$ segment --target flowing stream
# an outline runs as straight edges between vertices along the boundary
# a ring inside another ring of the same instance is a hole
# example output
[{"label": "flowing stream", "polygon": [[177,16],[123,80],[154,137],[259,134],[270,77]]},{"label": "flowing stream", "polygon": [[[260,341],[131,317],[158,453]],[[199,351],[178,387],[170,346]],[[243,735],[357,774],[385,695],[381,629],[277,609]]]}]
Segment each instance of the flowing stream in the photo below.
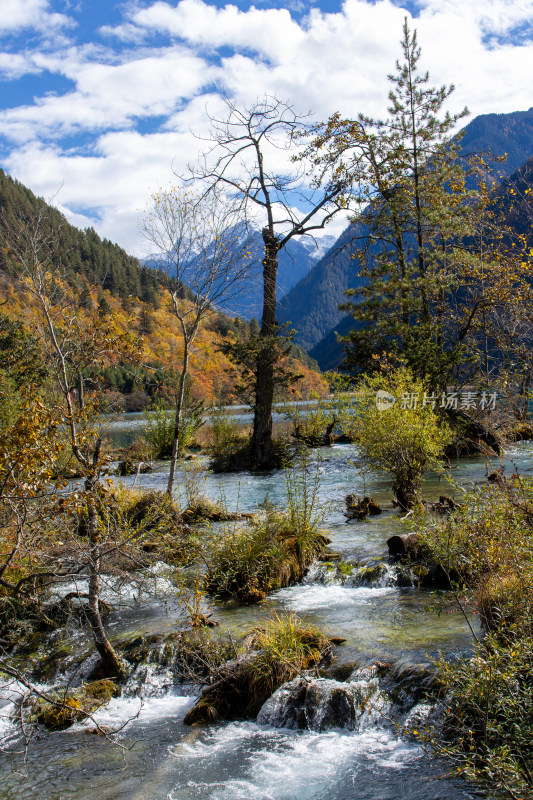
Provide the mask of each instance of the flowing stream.
[{"label": "flowing stream", "polygon": [[[439,594],[399,585],[393,566],[386,561],[386,538],[406,528],[393,509],[363,522],[346,522],[343,515],[345,494],[370,494],[382,506],[390,506],[390,481],[363,477],[354,446],[336,445],[313,453],[320,471],[320,499],[326,510],[325,528],[332,541],[330,547],[355,568],[342,581],[329,566],[315,563],[302,583],[276,592],[262,605],[241,607],[228,603],[215,606],[215,619],[236,638],[276,609],[292,609],[330,635],[344,638],[328,676],[316,682],[308,709],[309,729],[295,729],[290,703],[290,687],[279,690],[263,708],[256,722],[220,722],[203,729],[186,727],[182,718],[195,701],[192,687],[175,686],[164,670],[149,669],[143,686],[133,676],[122,695],[95,715],[101,725],[113,727],[130,720],[118,737],[122,750],[103,737],[89,734],[92,722],[79,723],[66,731],[42,734],[30,742],[25,761],[22,740],[7,716],[0,717],[1,765],[0,800],[193,800],[198,797],[213,800],[446,800],[477,797],[468,785],[445,776],[447,766],[428,759],[414,740],[400,736],[391,711],[370,673],[363,668],[379,658],[407,669],[424,663],[441,651],[452,657],[471,648],[471,633],[463,617],[449,602],[439,609]],[[153,593],[145,598],[129,586],[120,587],[120,603],[109,619],[112,636],[132,632],[152,633],[173,631],[178,613],[174,591],[162,567],[153,571]],[[208,475],[205,491],[214,501],[222,497],[230,510],[254,511],[267,495],[273,504],[283,504],[285,495],[284,473]],[[448,471],[459,486],[485,479],[487,466],[483,458],[456,461]],[[530,444],[512,447],[503,460],[508,471],[531,471]],[[141,488],[166,488],[166,467],[162,463],[151,473],[136,479]],[[423,491],[428,500],[454,491],[443,477],[429,476]],[[329,711],[333,694],[340,694],[351,713],[337,724]],[[360,695],[376,697],[368,712],[356,712]],[[73,646],[89,648],[85,632],[73,633]]]}]

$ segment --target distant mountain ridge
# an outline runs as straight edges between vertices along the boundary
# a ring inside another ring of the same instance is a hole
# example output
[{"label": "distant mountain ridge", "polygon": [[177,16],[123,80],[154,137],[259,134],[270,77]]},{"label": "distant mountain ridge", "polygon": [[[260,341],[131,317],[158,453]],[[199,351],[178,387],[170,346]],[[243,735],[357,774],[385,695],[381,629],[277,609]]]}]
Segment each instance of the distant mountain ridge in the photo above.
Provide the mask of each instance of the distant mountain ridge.
[{"label": "distant mountain ridge", "polygon": [[[228,230],[228,236],[234,239],[236,252],[244,249],[250,254],[245,257],[249,265],[249,274],[245,287],[239,297],[231,297],[231,302],[221,303],[220,310],[234,317],[238,316],[246,320],[261,317],[263,304],[263,270],[262,263],[264,247],[261,231],[257,229],[251,229],[243,223]],[[277,289],[278,299],[282,299],[298,282],[306,277],[315,263],[335,242],[335,236],[326,235],[317,240],[307,237],[293,237],[278,254],[278,284]],[[150,268],[162,268],[162,264],[156,255],[144,259],[143,263]],[[194,282],[187,279],[188,270],[194,270],[195,264],[194,260],[183,270],[183,283],[187,285]]]},{"label": "distant mountain ridge", "polygon": [[[295,342],[308,351],[318,362],[321,369],[332,369],[342,361],[343,347],[337,343],[334,330],[345,333],[353,326],[353,320],[337,308],[345,299],[344,293],[347,289],[356,288],[361,284],[356,263],[352,257],[353,248],[348,242],[364,235],[363,225],[349,225],[332,247],[298,284],[294,286],[278,304],[278,319],[281,323],[289,321],[296,330]],[[463,130],[461,148],[465,155],[476,152],[490,150],[493,156],[507,154],[507,159],[497,166],[504,178],[516,174],[519,169],[526,170],[528,160],[533,154],[533,107],[526,111],[514,112],[507,114],[489,114],[476,117]]]}]

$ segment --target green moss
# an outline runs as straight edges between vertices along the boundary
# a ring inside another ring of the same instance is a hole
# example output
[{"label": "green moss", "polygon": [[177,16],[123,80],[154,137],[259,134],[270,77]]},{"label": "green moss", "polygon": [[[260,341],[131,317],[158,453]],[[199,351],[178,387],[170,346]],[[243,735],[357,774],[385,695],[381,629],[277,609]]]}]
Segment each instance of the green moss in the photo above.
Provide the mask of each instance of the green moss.
[{"label": "green moss", "polygon": [[345,562],[341,560],[336,563],[338,572],[342,576],[348,577],[351,575],[354,568],[354,564],[349,562]]},{"label": "green moss", "polygon": [[411,565],[411,570],[419,581],[423,581],[429,574],[429,570],[426,566],[418,564],[413,564],[415,565]]},{"label": "green moss", "polygon": [[107,703],[114,697],[120,695],[121,690],[113,681],[105,679],[92,682],[73,692],[68,692],[63,696],[57,695],[54,699],[57,703],[51,703],[43,699],[38,700],[35,707],[35,719],[49,730],[63,730],[71,726],[77,721],[81,721]]}]

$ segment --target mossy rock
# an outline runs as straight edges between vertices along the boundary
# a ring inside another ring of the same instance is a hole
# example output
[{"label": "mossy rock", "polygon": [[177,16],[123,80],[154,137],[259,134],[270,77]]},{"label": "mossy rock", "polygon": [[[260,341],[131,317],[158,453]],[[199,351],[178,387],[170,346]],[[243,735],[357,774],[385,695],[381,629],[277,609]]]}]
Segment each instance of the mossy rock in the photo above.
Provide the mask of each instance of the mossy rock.
[{"label": "mossy rock", "polygon": [[384,566],[380,563],[376,563],[361,568],[359,574],[360,579],[366,583],[371,584],[375,583],[382,578],[384,571]]},{"label": "mossy rock", "polygon": [[61,645],[48,654],[41,660],[39,662],[38,667],[41,678],[47,679],[52,678],[56,673],[61,665],[71,654],[71,649],[64,645]]},{"label": "mossy rock", "polygon": [[120,696],[121,690],[114,682],[108,679],[103,679],[86,684],[80,689],[73,692],[68,692],[64,697],[59,695],[56,698],[58,705],[51,704],[43,699],[38,700],[34,709],[36,720],[50,730],[63,730],[84,719],[110,701],[113,697]]},{"label": "mossy rock", "polygon": [[511,440],[519,442],[524,441],[528,441],[533,439],[533,423],[528,421],[524,421],[517,424],[512,430],[511,435]]},{"label": "mossy rock", "polygon": [[354,564],[340,560],[337,563],[337,569],[340,575],[345,577],[349,577],[352,573],[354,568]]},{"label": "mossy rock", "polygon": [[144,635],[138,635],[119,647],[123,655],[130,663],[135,665],[141,663],[150,661],[150,656],[153,652],[155,647],[161,642],[161,636],[155,634],[146,636]]}]

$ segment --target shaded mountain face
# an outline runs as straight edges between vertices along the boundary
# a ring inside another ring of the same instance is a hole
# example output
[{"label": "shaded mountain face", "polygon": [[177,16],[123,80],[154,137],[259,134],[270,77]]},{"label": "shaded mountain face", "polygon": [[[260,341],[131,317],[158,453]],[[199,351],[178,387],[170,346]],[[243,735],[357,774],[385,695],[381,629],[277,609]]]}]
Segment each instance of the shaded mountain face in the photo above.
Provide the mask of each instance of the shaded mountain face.
[{"label": "shaded mountain face", "polygon": [[361,284],[356,264],[353,258],[354,251],[357,247],[357,243],[366,239],[365,227],[360,224],[351,224],[328,252],[290,292],[278,303],[277,318],[280,323],[290,323],[290,327],[298,330],[295,339],[300,346],[309,351],[332,329],[346,313],[338,310],[338,305],[345,300],[344,293],[347,288],[355,288]]},{"label": "shaded mountain face", "polygon": [[526,111],[503,114],[492,114],[480,115],[474,119],[463,129],[464,133],[461,143],[462,150],[465,155],[489,150],[494,156],[500,156],[507,153],[507,159],[498,166],[498,170],[505,176],[509,176],[525,163],[528,158],[533,155],[533,107]]},{"label": "shaded mountain face", "polygon": [[[161,276],[143,267],[137,259],[127,254],[120,246],[100,237],[91,227],[81,231],[70,224],[60,212],[35,195],[26,187],[0,169],[0,214],[6,221],[9,228],[9,218],[34,219],[45,209],[50,223],[56,233],[54,239],[57,249],[56,255],[59,263],[63,263],[63,273],[70,285],[76,288],[83,285],[83,281],[107,290],[114,296],[122,299],[131,296],[135,296],[146,302],[155,303]],[[20,269],[15,259],[11,257],[9,245],[5,238],[5,232],[0,227],[0,268],[12,277],[16,277]]]},{"label": "shaded mountain face", "polygon": [[[345,335],[354,324],[353,320],[337,307],[345,301],[344,291],[361,286],[361,279],[358,274],[357,260],[352,257],[353,252],[364,247],[364,225],[350,225],[330,250],[288,294],[278,304],[278,321],[283,322],[291,321],[291,326],[297,330],[295,341],[312,355],[323,369],[332,369],[343,361],[343,346],[337,343],[334,330]],[[507,159],[496,167],[509,180],[502,182],[502,188],[514,181],[514,185],[522,187],[522,191],[533,183],[533,130],[533,107],[527,111],[507,114],[490,114],[477,117],[465,127],[461,145],[464,155],[489,149],[493,155],[507,154]],[[515,202],[516,210],[509,221],[530,231],[532,223],[532,202],[529,200],[529,212],[523,202],[521,207]]]},{"label": "shaded mountain face", "polygon": [[[261,231],[256,229],[249,229],[246,223],[235,226],[227,232],[237,259],[245,260],[248,265],[248,277],[244,286],[238,296],[232,296],[226,303],[222,301],[219,305],[220,310],[233,316],[238,316],[244,319],[261,318],[263,305],[263,268],[262,263],[264,247]],[[295,237],[278,253],[278,276],[277,297],[282,300],[294,285],[306,277],[312,267],[320,257],[335,241],[335,237],[326,235],[316,240],[310,237]],[[194,271],[202,267],[198,260],[194,259],[183,269],[182,278],[184,285],[195,286]],[[145,265],[151,268],[165,269],[164,264],[156,255],[144,260]]]},{"label": "shaded mountain face", "polygon": [[[282,300],[292,288],[306,277],[324,248],[324,244],[319,240],[315,241],[308,237],[299,238],[295,237],[278,253],[278,277],[277,292],[278,302]],[[261,318],[263,306],[263,268],[262,263],[264,251],[264,245],[261,232],[255,229],[250,235],[248,246],[250,253],[250,262],[249,279],[239,297],[233,298],[227,307],[222,304],[221,310],[234,316],[239,316],[244,319]],[[335,237],[327,237],[326,248],[335,241]]]}]

